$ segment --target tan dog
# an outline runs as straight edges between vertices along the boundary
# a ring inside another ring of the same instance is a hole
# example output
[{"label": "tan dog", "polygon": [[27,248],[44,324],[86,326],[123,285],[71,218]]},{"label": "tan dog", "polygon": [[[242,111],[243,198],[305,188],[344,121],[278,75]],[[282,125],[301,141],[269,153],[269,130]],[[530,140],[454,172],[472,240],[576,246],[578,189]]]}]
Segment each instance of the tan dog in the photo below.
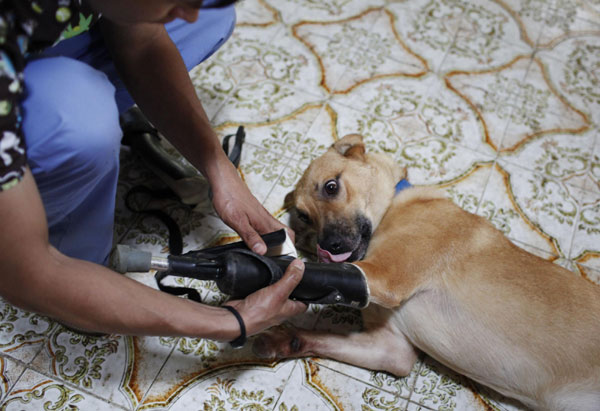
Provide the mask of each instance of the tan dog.
[{"label": "tan dog", "polygon": [[256,354],[270,358],[321,356],[401,376],[410,372],[417,357],[416,347],[450,368],[537,410],[600,410],[600,287],[562,268],[516,247],[484,218],[466,212],[445,198],[442,192],[426,188],[409,188],[394,196],[395,183],[405,175],[389,157],[366,153],[361,136],[351,135],[343,138],[309,166],[292,195],[299,216],[316,230],[318,237],[318,255],[325,261],[354,261],[366,273],[372,303],[363,312],[365,330],[360,333],[340,335],[282,327],[271,330],[257,339],[254,346]]}]

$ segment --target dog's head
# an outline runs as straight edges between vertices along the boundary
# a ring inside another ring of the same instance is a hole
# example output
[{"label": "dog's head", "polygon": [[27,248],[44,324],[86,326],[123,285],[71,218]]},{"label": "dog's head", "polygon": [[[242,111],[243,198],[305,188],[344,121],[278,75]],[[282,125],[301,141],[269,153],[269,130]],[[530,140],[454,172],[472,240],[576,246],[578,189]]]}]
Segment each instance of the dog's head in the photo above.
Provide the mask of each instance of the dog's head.
[{"label": "dog's head", "polygon": [[389,157],[379,154],[367,154],[361,135],[352,134],[346,136],[331,146],[326,153],[312,162],[304,173],[293,192],[287,195],[286,202],[295,208],[298,218],[317,232],[317,254],[320,261],[329,262],[356,261],[364,257],[372,235],[392,201],[395,184],[406,174]]}]

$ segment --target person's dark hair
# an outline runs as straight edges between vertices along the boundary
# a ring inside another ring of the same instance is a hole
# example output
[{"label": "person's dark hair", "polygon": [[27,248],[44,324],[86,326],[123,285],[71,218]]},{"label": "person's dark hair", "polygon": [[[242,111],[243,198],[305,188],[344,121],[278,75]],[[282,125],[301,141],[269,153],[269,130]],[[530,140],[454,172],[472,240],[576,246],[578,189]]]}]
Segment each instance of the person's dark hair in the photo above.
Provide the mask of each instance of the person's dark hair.
[{"label": "person's dark hair", "polygon": [[202,3],[201,8],[204,9],[221,8],[226,7],[237,2],[237,0],[204,0]]}]

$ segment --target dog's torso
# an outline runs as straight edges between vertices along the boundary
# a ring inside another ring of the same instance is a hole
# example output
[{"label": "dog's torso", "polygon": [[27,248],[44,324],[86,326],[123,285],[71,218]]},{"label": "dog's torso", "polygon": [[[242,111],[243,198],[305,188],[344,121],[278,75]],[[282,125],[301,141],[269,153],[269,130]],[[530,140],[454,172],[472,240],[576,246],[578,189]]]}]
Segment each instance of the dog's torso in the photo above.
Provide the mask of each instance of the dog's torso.
[{"label": "dog's torso", "polygon": [[[442,193],[431,189],[414,188],[400,193],[393,201],[374,234],[364,260],[355,264],[365,268],[374,302],[394,310],[393,321],[411,343],[448,367],[477,381],[531,405],[541,396],[561,387],[572,385],[571,390],[596,392],[600,400],[600,321],[596,315],[600,312],[600,301],[598,287],[558,266],[528,253],[515,246],[486,220],[465,211],[444,198]],[[391,267],[395,269],[378,270],[372,267]]]}]

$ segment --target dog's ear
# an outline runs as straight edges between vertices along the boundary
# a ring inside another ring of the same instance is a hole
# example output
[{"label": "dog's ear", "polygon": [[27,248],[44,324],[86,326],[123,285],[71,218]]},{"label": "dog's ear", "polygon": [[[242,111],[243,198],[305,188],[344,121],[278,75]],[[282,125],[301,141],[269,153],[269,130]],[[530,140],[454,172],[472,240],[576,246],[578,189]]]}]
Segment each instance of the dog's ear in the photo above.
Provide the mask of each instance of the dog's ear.
[{"label": "dog's ear", "polygon": [[295,207],[295,200],[294,196],[295,191],[291,191],[285,196],[284,203],[284,208],[286,209],[290,209],[294,207]]},{"label": "dog's ear", "polygon": [[363,142],[363,137],[358,134],[348,134],[333,144],[332,148],[336,150],[340,154],[346,157],[353,157],[359,159],[363,159],[365,154],[365,146]]}]

